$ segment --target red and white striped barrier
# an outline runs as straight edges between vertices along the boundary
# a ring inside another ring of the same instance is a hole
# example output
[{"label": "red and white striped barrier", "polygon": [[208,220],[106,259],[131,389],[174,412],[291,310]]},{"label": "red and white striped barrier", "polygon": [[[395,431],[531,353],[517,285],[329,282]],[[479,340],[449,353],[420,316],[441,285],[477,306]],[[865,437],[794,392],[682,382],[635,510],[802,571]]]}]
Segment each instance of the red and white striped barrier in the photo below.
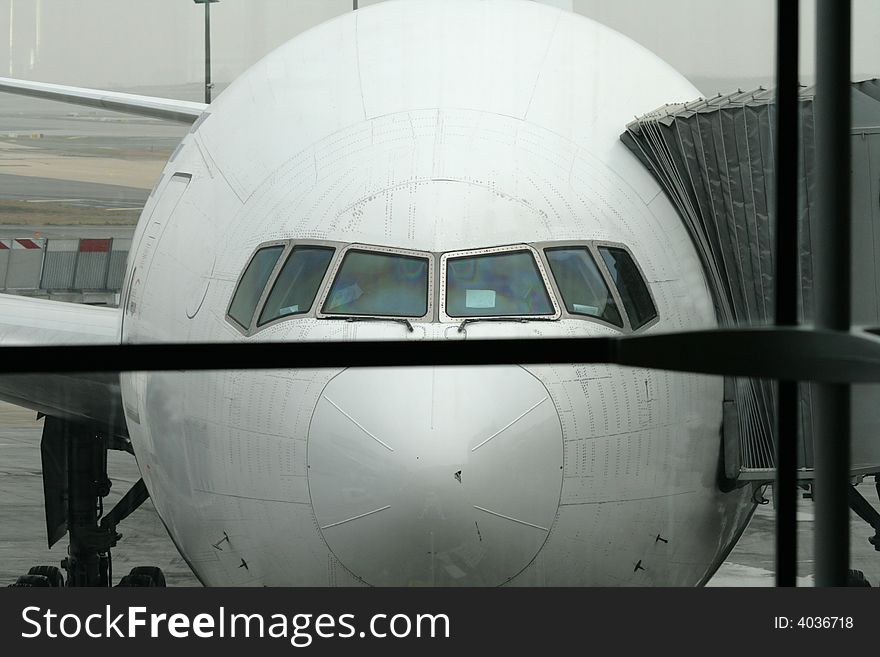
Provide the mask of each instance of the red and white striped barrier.
[{"label": "red and white striped barrier", "polygon": [[15,250],[34,250],[32,249],[43,250],[46,241],[42,239],[30,239],[24,238],[18,239],[19,238],[12,240],[12,249]]}]

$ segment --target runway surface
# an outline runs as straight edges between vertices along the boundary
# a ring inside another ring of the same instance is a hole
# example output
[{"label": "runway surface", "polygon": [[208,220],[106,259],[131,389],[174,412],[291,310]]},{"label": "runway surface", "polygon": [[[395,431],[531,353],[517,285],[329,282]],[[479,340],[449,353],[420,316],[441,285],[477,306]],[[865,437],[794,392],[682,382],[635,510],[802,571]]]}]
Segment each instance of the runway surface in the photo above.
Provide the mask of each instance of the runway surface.
[{"label": "runway surface", "polygon": [[72,238],[131,238],[134,232],[134,226],[80,225],[47,225],[43,224],[33,225],[0,224],[0,239],[19,238],[29,238],[38,237],[51,239]]},{"label": "runway surface", "polygon": [[[34,565],[57,565],[65,555],[66,539],[50,550],[46,547],[40,453],[41,421],[37,421],[33,412],[0,402],[0,546],[0,585],[11,582]],[[136,565],[158,565],[165,573],[169,586],[200,586],[198,582],[175,549],[153,507],[149,501],[120,525],[123,538],[113,552],[114,575],[117,579]],[[774,514],[771,504],[759,508],[746,532],[728,559],[712,580],[709,586],[773,586]],[[871,533],[863,522],[854,517],[851,525],[852,567],[863,570],[873,585],[880,585],[880,556],[865,539]],[[811,586],[813,571],[812,546],[813,521],[812,503],[802,499],[799,514],[799,569],[801,585]],[[109,472],[114,486],[104,508],[110,508],[139,477],[134,457],[124,453],[110,452]],[[877,500],[873,485],[862,484],[862,493],[876,505]]]},{"label": "runway surface", "polygon": [[[0,237],[26,237],[40,231],[42,237],[128,237],[168,158],[189,127],[185,125],[72,106],[66,104],[2,94],[0,106]],[[192,92],[188,87],[146,90],[155,94],[171,97]],[[64,225],[66,229],[59,232],[56,227]],[[10,234],[20,226],[25,230]],[[131,227],[121,233],[118,228]]]},{"label": "runway surface", "polygon": [[4,174],[0,168],[0,198],[15,200],[24,200],[34,203],[61,203],[74,206],[98,208],[117,208],[142,209],[151,190],[133,187],[38,177]]}]

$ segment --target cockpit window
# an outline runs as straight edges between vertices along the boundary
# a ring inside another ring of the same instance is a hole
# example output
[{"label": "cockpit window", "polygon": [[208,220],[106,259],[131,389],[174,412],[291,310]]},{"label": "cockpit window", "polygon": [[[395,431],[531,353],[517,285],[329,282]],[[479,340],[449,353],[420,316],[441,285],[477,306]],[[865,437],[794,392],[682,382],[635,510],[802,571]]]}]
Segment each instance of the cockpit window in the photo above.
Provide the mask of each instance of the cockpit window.
[{"label": "cockpit window", "polygon": [[586,247],[565,247],[559,248],[545,249],[545,255],[566,307],[569,313],[591,316],[605,321],[619,327],[623,326],[621,315],[613,297],[592,256]]},{"label": "cockpit window", "polygon": [[427,313],[428,295],[428,277],[429,263],[428,258],[350,249],[345,255],[323,307],[324,314],[406,317],[422,317]]},{"label": "cockpit window", "polygon": [[249,329],[257,305],[266,285],[279,258],[285,247],[282,244],[259,249],[249,263],[239,282],[228,311],[229,316],[243,328]]},{"label": "cockpit window", "polygon": [[529,250],[523,250],[482,255],[448,258],[446,265],[446,314],[452,317],[514,316],[553,315],[555,311],[533,255]]},{"label": "cockpit window", "polygon": [[334,248],[314,246],[297,246],[292,251],[276,280],[260,315],[258,325],[262,325],[279,318],[309,312],[334,252]]},{"label": "cockpit window", "polygon": [[623,304],[629,317],[632,328],[636,329],[646,324],[657,316],[657,312],[650,295],[647,285],[633,260],[627,251],[619,248],[605,247],[599,247],[600,253],[618,289]]}]

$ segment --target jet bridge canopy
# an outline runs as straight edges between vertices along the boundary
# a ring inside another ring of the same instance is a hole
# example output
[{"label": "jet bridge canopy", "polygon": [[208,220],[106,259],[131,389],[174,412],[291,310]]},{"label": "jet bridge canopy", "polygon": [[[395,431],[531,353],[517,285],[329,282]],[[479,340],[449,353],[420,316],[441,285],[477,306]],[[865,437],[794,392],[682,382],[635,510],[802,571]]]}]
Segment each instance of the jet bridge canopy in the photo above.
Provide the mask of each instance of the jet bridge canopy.
[{"label": "jet bridge canopy", "polygon": [[[773,320],[774,234],[774,142],[775,108],[773,91],[762,88],[662,107],[634,120],[620,138],[649,169],[678,210],[701,259],[713,297],[719,322],[723,326],[771,324]],[[853,283],[852,324],[858,326],[880,326],[880,163],[880,80],[874,79],[852,84],[853,222],[852,276]],[[775,392],[773,382],[728,378],[726,382],[724,423],[725,473],[728,479],[772,479],[774,466]],[[802,87],[800,95],[799,204],[790,210],[797,213],[799,230],[799,263],[801,286],[798,301],[801,322],[812,320],[812,229],[816,211],[815,190],[814,87]],[[880,386],[853,387],[852,473],[880,472]],[[803,478],[812,477],[813,460],[810,386],[801,384],[801,436],[798,459]]]}]

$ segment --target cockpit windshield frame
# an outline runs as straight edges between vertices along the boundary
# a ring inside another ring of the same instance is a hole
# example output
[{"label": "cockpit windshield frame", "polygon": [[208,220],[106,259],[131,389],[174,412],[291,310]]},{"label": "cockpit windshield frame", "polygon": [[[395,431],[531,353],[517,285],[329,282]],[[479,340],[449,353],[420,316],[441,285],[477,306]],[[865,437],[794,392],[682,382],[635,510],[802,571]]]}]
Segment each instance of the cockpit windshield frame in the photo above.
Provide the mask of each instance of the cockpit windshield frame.
[{"label": "cockpit windshield frame", "polygon": [[[261,243],[255,247],[244,266],[241,270],[232,289],[232,293],[227,304],[225,316],[228,323],[245,335],[250,335],[254,322],[254,318],[261,310],[268,285],[273,283],[290,250],[289,240],[273,240]],[[231,315],[232,307],[245,275],[259,253],[266,249],[279,246],[284,247],[275,262],[265,285],[259,296],[255,308],[246,327]]]},{"label": "cockpit windshield frame", "polygon": [[632,333],[632,326],[623,305],[619,292],[598,251],[597,244],[612,246],[628,250],[624,245],[617,243],[596,242],[589,240],[557,240],[537,242],[533,243],[534,247],[539,251],[542,264],[548,272],[552,272],[544,250],[566,249],[584,249],[589,253],[609,290],[623,322],[623,327],[596,316],[569,312],[567,308],[561,291],[554,275],[549,276],[554,296],[560,302],[561,316],[565,319],[574,319],[592,322],[605,326],[618,332]]},{"label": "cockpit windshield frame", "polygon": [[[357,243],[346,245],[339,250],[331,264],[315,304],[315,316],[319,319],[337,319],[349,317],[362,321],[372,318],[379,320],[407,320],[411,322],[429,322],[433,320],[435,304],[435,292],[436,260],[435,254],[427,251],[421,251]],[[408,257],[427,260],[428,265],[427,276],[427,288],[426,311],[422,316],[357,314],[325,312],[325,306],[330,292],[347,254],[353,251]]]},{"label": "cockpit windshield frame", "polygon": [[[560,319],[561,313],[558,296],[551,284],[544,261],[537,249],[529,244],[522,243],[516,244],[477,249],[447,252],[440,255],[439,300],[439,322],[460,323],[465,319],[470,320],[500,319],[514,321],[520,320],[525,321],[543,320],[551,321]],[[532,255],[553,309],[553,314],[533,315],[524,314],[518,315],[492,315],[452,316],[447,313],[447,264],[450,259],[478,256],[493,255],[520,251],[529,251]]]},{"label": "cockpit windshield frame", "polygon": [[[317,239],[278,239],[257,244],[242,269],[232,290],[226,311],[226,323],[247,337],[292,319],[349,319],[353,321],[394,320],[408,323],[437,321],[449,324],[486,320],[507,321],[529,321],[571,319],[595,323],[623,333],[640,332],[659,323],[661,312],[652,287],[645,276],[641,265],[627,245],[617,242],[598,240],[558,240],[523,243],[439,253],[359,243],[349,243]],[[553,309],[553,314],[537,315],[497,315],[451,316],[446,312],[447,266],[449,259],[507,253],[527,250],[531,253]],[[418,317],[382,315],[353,315],[323,312],[326,302],[346,255],[352,251],[369,252],[424,259],[428,262],[426,313]],[[569,312],[544,250],[563,249],[584,249],[589,253],[610,292],[623,321],[622,327],[595,316]],[[259,326],[258,320],[283,269],[294,249],[303,247],[333,248],[333,253],[309,311],[281,316]],[[646,287],[656,315],[644,324],[634,329],[619,288],[599,251],[600,246],[623,250],[629,255]],[[236,293],[249,266],[260,251],[275,246],[284,246],[261,293],[249,325],[245,328],[229,314]]]},{"label": "cockpit windshield frame", "polygon": [[[629,332],[642,331],[660,322],[660,308],[657,302],[652,285],[646,276],[640,263],[627,245],[618,242],[595,240],[590,243],[595,260],[617,296],[616,300],[622,313],[626,315],[626,321]],[[654,317],[635,327],[621,296],[618,284],[615,280],[599,250],[602,247],[622,250],[628,255],[646,289],[654,311]]]},{"label": "cockpit windshield frame", "polygon": [[[317,302],[325,292],[328,281],[326,272],[309,311],[301,313],[279,317],[258,326],[258,320],[285,264],[295,248],[300,247],[321,247],[334,249],[333,255],[328,266],[328,272],[335,266],[341,252],[347,245],[346,243],[324,240],[294,239],[270,240],[257,245],[235,283],[226,314],[227,323],[245,336],[250,336],[294,317],[299,318],[314,317],[317,306]],[[284,245],[284,247],[258,300],[257,305],[248,327],[243,327],[228,314],[236,292],[249,265],[258,252],[268,247]]]},{"label": "cockpit windshield frame", "polygon": [[[660,312],[652,287],[649,283],[639,262],[633,255],[631,249],[623,243],[603,240],[573,240],[555,240],[532,243],[540,251],[542,263],[549,272],[550,268],[545,253],[545,249],[550,250],[565,248],[582,248],[587,250],[593,259],[611,293],[618,310],[624,323],[621,327],[597,317],[586,315],[569,313],[566,308],[564,302],[560,303],[563,318],[578,319],[597,323],[615,330],[627,333],[646,330],[660,321]],[[599,247],[608,247],[622,250],[628,253],[637,268],[642,280],[646,286],[657,315],[641,326],[635,329],[625,307],[618,287],[599,251]],[[563,297],[554,277],[550,276],[554,294],[561,302]]]}]

